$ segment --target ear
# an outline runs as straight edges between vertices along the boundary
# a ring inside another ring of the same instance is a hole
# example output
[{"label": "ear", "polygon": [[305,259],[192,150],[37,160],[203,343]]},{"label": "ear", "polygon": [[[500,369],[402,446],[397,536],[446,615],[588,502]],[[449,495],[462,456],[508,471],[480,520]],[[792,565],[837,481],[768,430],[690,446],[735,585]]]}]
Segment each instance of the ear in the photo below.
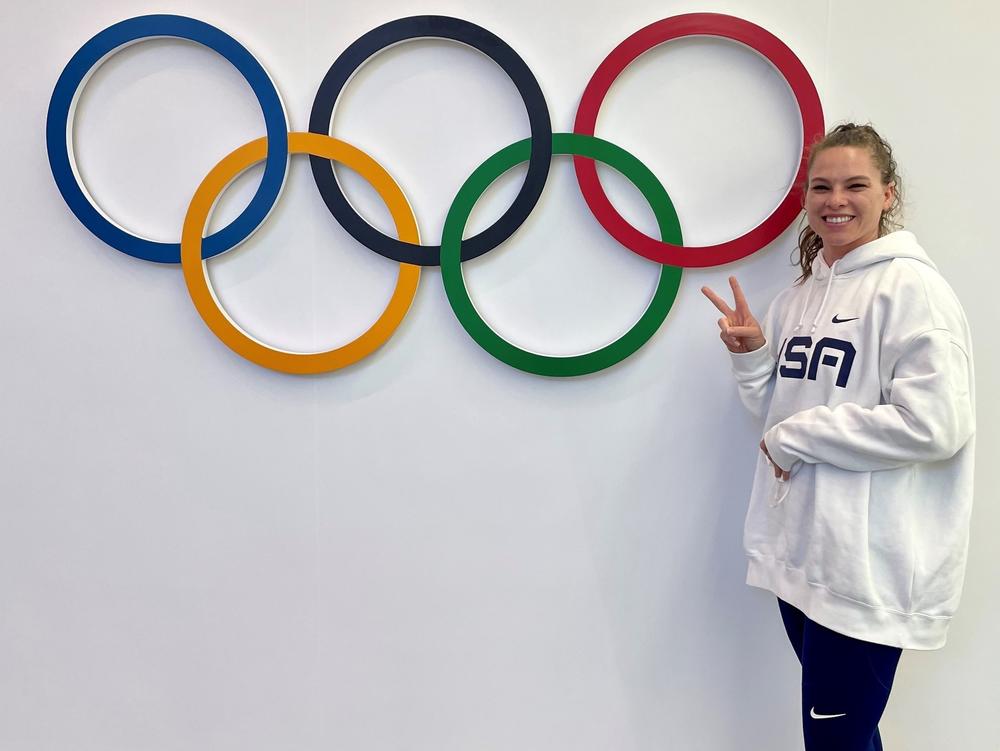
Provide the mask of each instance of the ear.
[{"label": "ear", "polygon": [[889,210],[895,197],[895,182],[889,182],[884,188],[883,213]]}]

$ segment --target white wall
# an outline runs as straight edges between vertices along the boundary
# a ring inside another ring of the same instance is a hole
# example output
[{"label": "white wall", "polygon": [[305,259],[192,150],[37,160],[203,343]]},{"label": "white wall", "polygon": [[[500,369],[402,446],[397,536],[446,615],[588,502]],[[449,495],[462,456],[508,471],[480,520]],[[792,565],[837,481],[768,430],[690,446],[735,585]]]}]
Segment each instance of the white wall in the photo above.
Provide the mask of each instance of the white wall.
[{"label": "white wall", "polygon": [[[594,2],[289,3],[176,1],[163,8],[128,2],[5,5],[0,33],[5,247],[0,299],[0,749],[52,749],[684,749],[768,751],[800,746],[797,667],[770,594],[743,585],[742,523],[760,428],[739,406],[702,284],[721,289],[735,272],[759,312],[792,278],[793,230],[751,258],[720,268],[687,271],[670,317],[647,347],[614,369],[573,381],[531,377],[495,361],[468,338],[449,310],[437,270],[426,270],[413,308],[394,338],[372,358],[341,372],[306,379],[270,372],[239,359],[213,337],[191,306],[178,268],[142,263],[101,245],[69,213],[53,184],[44,152],[44,117],[51,89],[64,63],[88,37],[121,18],[163,9],[212,22],[240,39],[268,69],[283,95],[293,129],[305,130],[315,88],[333,59],[355,38],[381,22],[413,13],[447,13],[485,25],[519,50],[543,86],[556,130],[570,130],[580,94],[597,64],[623,38],[652,20],[698,9],[731,13],[768,27],[799,55],[816,80],[828,119],[869,118],[894,142],[909,185],[909,222],[964,301],[976,340],[980,435],[977,502],[966,592],[945,650],[904,655],[882,728],[887,750],[1000,749],[997,570],[998,404],[989,387],[1000,375],[993,330],[997,260],[992,247],[999,106],[989,87],[1000,66],[991,35],[1000,17],[993,3],[950,4],[917,13],[907,2],[632,2],[622,8]],[[787,88],[755,54],[725,42],[690,39],[648,53],[618,81],[603,109],[597,133],[638,154],[668,186],[690,243],[721,240],[752,227],[778,201],[794,169],[797,116]],[[224,61],[193,45],[159,40],[128,49],[97,72],[80,104],[75,138],[87,184],[116,218],[159,239],[176,239],[192,188],[224,153],[263,132],[250,89]],[[436,240],[455,189],[490,152],[529,133],[517,92],[490,61],[456,44],[417,41],[381,55],[354,79],[335,119],[334,133],[370,151],[396,176],[413,203],[425,239]],[[556,159],[544,198],[516,238],[466,268],[475,300],[498,329],[525,345],[567,354],[604,343],[638,316],[650,296],[657,268],[617,246],[588,214],[566,159]],[[311,349],[349,340],[380,311],[394,282],[394,265],[355,244],[327,215],[303,157],[295,157],[283,199],[264,228],[242,248],[210,265],[220,296],[238,320],[277,346]],[[607,173],[608,188],[636,223],[651,230],[651,218],[629,186]],[[475,216],[482,227],[517,189],[518,172],[503,180]],[[254,187],[248,178],[231,191],[220,212],[231,216]],[[351,180],[353,198],[372,207],[371,196]]]}]

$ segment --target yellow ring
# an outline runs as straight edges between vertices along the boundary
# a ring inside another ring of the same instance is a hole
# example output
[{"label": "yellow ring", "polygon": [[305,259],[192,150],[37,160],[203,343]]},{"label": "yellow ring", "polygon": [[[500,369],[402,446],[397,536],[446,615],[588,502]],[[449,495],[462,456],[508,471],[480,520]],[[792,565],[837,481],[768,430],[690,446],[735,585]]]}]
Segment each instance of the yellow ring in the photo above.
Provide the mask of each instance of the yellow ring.
[{"label": "yellow ring", "polygon": [[[311,374],[332,371],[360,361],[388,340],[404,318],[415,295],[420,275],[420,266],[401,263],[395,289],[386,308],[375,323],[358,338],[336,349],[314,353],[295,353],[276,349],[257,340],[244,331],[227,315],[215,295],[208,277],[207,263],[202,258],[202,241],[205,224],[218,196],[243,170],[267,158],[267,138],[260,138],[236,149],[212,169],[198,188],[187,211],[183,227],[180,254],[184,277],[192,302],[205,323],[219,339],[239,355],[259,365],[286,373]],[[344,164],[369,182],[385,203],[394,221],[399,240],[415,244],[420,243],[415,217],[402,191],[386,170],[367,154],[344,142],[325,135],[303,132],[289,133],[289,152],[324,157]]]}]

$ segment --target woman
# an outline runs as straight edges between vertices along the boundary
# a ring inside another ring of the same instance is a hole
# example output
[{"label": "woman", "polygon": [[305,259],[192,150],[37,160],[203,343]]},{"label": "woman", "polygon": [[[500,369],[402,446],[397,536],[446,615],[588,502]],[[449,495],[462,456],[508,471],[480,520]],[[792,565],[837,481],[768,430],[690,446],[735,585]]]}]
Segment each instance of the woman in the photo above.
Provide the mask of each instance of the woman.
[{"label": "woman", "polygon": [[964,313],[954,294],[910,232],[895,230],[902,188],[890,147],[869,125],[844,124],[833,129],[811,149],[804,202],[808,225],[799,236],[801,278],[773,301],[761,325],[755,319],[735,278],[729,278],[736,301],[733,309],[708,287],[702,290],[725,316],[718,321],[744,404],[766,421],[743,539],[749,561],[747,582],[775,593],[786,631],[802,666],[803,729],[807,751],[865,751],[883,748],[876,726],[886,704],[901,650],[941,648],[962,590],[972,498],[974,401],[971,343]]}]

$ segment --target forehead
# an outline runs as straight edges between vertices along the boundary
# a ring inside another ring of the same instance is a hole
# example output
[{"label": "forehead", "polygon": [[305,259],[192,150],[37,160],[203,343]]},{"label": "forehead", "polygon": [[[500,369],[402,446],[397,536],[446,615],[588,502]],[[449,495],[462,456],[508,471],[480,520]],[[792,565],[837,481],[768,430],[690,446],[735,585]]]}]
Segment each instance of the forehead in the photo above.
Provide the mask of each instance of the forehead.
[{"label": "forehead", "polygon": [[874,164],[868,149],[862,147],[846,146],[838,146],[825,149],[817,153],[810,170],[810,179],[819,178],[834,179],[865,175],[876,181],[880,179],[879,171]]}]

